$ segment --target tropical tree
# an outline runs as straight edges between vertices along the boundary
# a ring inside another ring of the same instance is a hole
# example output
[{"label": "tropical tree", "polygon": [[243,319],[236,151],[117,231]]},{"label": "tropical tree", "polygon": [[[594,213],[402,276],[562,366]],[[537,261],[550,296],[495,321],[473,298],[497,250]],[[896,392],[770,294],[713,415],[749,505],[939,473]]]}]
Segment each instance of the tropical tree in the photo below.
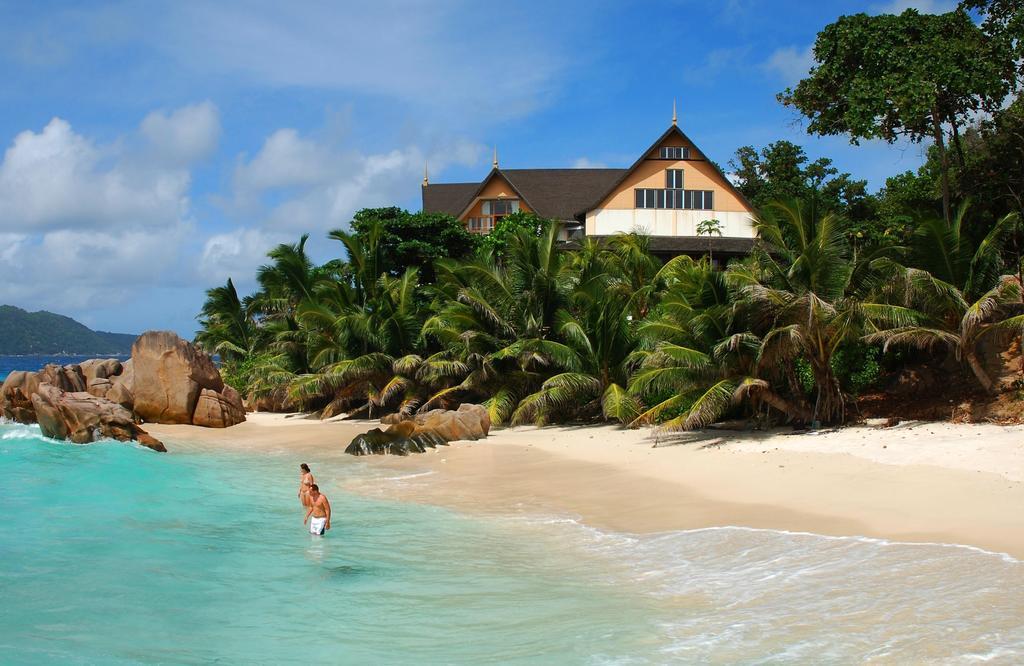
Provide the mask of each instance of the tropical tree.
[{"label": "tropical tree", "polygon": [[564,371],[545,379],[539,390],[523,399],[513,416],[513,422],[532,421],[545,424],[553,415],[561,414],[563,418],[585,418],[599,415],[605,419],[628,423],[635,419],[642,407],[638,399],[627,391],[630,363],[637,344],[636,323],[649,312],[655,294],[658,262],[647,251],[647,237],[636,234],[623,234],[613,237],[605,246],[591,241],[575,256],[573,265],[577,273],[577,285],[568,304],[557,316],[555,335],[573,353],[561,360]]},{"label": "tropical tree", "polygon": [[459,396],[483,394],[494,421],[500,423],[510,419],[521,399],[536,391],[546,378],[558,370],[578,367],[579,361],[574,349],[557,340],[556,329],[577,281],[567,253],[558,247],[556,226],[550,224],[539,237],[532,228],[521,228],[509,236],[506,251],[500,263],[489,253],[468,262],[439,262],[436,295],[437,312],[424,324],[423,335],[436,344],[445,345],[441,354],[430,357],[439,365],[428,365],[427,374],[458,369],[462,372],[449,375],[450,384],[428,401],[429,406]]},{"label": "tropical tree", "polygon": [[806,78],[777,96],[783,104],[794,107],[810,119],[808,132],[824,135],[847,134],[853,144],[863,139],[880,138],[891,143],[903,135],[916,143],[926,138],[932,139],[941,156],[943,216],[948,222],[952,216],[946,131],[948,127],[961,165],[963,161],[959,130],[979,111],[995,112],[1018,86],[1017,65],[1012,40],[1004,33],[985,34],[964,10],[934,15],[910,9],[897,16],[859,14],[841,17],[819,33],[813,49],[816,63]]},{"label": "tropical tree", "polygon": [[196,342],[209,353],[218,355],[226,362],[244,359],[252,353],[256,344],[258,331],[256,323],[247,308],[241,300],[230,277],[225,286],[210,288],[206,293],[206,300],[198,317],[201,329],[196,338]]},{"label": "tropical tree", "polygon": [[833,367],[832,359],[842,344],[860,337],[863,305],[853,294],[855,267],[851,260],[845,217],[832,213],[813,217],[801,201],[774,202],[758,218],[755,229],[766,245],[755,248],[752,263],[731,272],[753,331],[760,333],[758,365],[762,375],[785,374],[798,361],[807,362],[811,372],[815,396],[811,420],[829,423],[844,422],[846,415],[847,400]]},{"label": "tropical tree", "polygon": [[1000,276],[1002,245],[1018,224],[1016,212],[1003,216],[981,242],[974,246],[963,230],[963,222],[967,208],[964,203],[948,226],[942,219],[924,219],[920,221],[908,257],[908,266],[889,258],[878,259],[873,263],[880,276],[878,293],[885,302],[866,307],[866,311],[876,330],[867,334],[866,341],[884,343],[885,347],[900,345],[929,350],[945,348],[967,364],[980,386],[988,393],[996,388],[979,355],[979,344],[1001,332],[1020,332],[1024,319],[1019,313],[1021,306],[1021,282],[1017,276]]},{"label": "tropical tree", "polygon": [[656,309],[638,328],[642,344],[630,361],[636,366],[629,383],[629,392],[649,405],[633,422],[633,426],[661,422],[666,429],[692,429],[706,426],[724,416],[732,406],[744,400],[770,405],[792,418],[805,421],[811,418],[805,406],[779,395],[769,382],[761,378],[758,365],[761,340],[743,326],[742,304],[734,287],[732,272],[715,270],[707,259],[698,261],[681,255],[667,263],[659,276],[667,285]]},{"label": "tropical tree", "polygon": [[712,236],[716,235],[722,237],[722,223],[717,219],[712,218],[703,220],[697,224],[696,230],[697,236],[706,236],[708,239],[708,255],[709,261],[713,266],[712,241]]}]

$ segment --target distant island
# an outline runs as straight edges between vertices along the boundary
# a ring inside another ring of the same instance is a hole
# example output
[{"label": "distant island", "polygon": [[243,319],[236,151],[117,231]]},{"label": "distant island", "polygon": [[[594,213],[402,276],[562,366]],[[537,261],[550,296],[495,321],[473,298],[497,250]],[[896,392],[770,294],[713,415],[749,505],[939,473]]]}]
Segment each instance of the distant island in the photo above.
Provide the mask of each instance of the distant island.
[{"label": "distant island", "polygon": [[68,317],[46,311],[30,312],[10,305],[0,305],[0,355],[66,354],[126,355],[130,353],[132,344],[136,339],[135,335],[95,331]]}]

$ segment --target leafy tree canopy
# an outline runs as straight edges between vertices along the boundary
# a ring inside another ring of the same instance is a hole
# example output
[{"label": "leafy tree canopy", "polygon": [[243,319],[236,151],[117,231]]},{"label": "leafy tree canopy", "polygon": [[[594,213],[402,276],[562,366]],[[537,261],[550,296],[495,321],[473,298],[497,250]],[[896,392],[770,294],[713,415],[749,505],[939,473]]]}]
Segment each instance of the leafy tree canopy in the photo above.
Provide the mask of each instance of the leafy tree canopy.
[{"label": "leafy tree canopy", "polygon": [[490,233],[480,238],[480,247],[483,252],[489,252],[496,258],[500,259],[507,254],[511,238],[518,234],[520,230],[526,230],[536,237],[541,237],[551,225],[552,221],[541,217],[532,212],[518,211],[502,218]]},{"label": "leafy tree canopy", "polygon": [[466,230],[465,226],[452,216],[440,213],[412,213],[397,207],[362,209],[354,215],[351,225],[355,235],[365,244],[373,233],[377,233],[376,246],[380,254],[381,271],[399,276],[408,267],[419,268],[422,282],[434,282],[433,261],[447,258],[460,259],[471,255],[477,245],[477,238]]},{"label": "leafy tree canopy", "polygon": [[891,143],[903,136],[915,142],[931,137],[940,150],[944,174],[943,205],[947,221],[951,215],[944,128],[949,127],[958,146],[959,129],[978,111],[996,112],[1009,94],[1018,89],[1017,66],[1012,39],[1004,33],[988,34],[978,27],[964,9],[940,15],[924,15],[912,9],[901,14],[872,16],[861,14],[842,17],[819,32],[814,48],[816,65],[794,90],[788,88],[777,96],[783,104],[794,107],[809,119],[808,132],[821,135],[847,134],[854,145],[863,139],[882,139]]}]

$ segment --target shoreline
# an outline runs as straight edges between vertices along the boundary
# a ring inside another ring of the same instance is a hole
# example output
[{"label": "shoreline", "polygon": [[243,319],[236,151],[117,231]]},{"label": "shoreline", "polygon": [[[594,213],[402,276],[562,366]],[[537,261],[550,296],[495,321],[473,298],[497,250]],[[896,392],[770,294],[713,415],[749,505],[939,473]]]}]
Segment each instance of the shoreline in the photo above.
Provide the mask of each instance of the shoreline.
[{"label": "shoreline", "polygon": [[341,488],[359,494],[439,505],[468,514],[570,516],[586,526],[636,534],[721,527],[763,529],[831,536],[862,537],[898,542],[960,545],[1024,559],[1024,471],[1024,427],[935,423],[919,423],[884,429],[858,427],[815,433],[705,431],[660,437],[650,429],[624,430],[612,426],[528,427],[494,430],[486,440],[457,443],[415,456],[350,458],[342,452],[350,437],[378,424],[370,421],[317,421],[271,414],[255,414],[244,424],[220,431],[186,426],[152,426],[151,433],[165,441],[185,443],[186,450],[209,448],[242,452],[295,454],[330,465],[356,461],[403,476],[400,483],[338,477]]}]

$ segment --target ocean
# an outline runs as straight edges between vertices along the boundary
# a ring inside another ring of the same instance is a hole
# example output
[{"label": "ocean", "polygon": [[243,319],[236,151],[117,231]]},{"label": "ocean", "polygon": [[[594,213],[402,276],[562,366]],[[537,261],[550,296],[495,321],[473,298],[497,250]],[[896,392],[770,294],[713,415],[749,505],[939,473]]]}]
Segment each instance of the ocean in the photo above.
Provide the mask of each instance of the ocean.
[{"label": "ocean", "polygon": [[[0,355],[0,383],[4,380],[10,372],[24,370],[33,371],[38,370],[49,364],[67,365],[80,363],[91,358],[98,358],[94,355],[34,355],[14,356]],[[123,361],[129,359],[128,355],[120,356],[115,355],[111,356],[105,356],[101,358],[117,358]]]},{"label": "ocean", "polygon": [[957,546],[897,544],[862,538],[840,538],[728,527],[640,536],[591,530],[566,516],[471,517],[432,506],[371,499],[344,492],[349,480],[402,485],[410,480],[333,451],[309,461],[334,508],[333,528],[324,539],[308,535],[296,497],[298,460],[282,454],[250,455],[171,446],[167,455],[116,442],[76,445],[44,439],[36,427],[0,423],[0,661],[6,664],[231,663],[453,664],[863,663],[1022,663],[1024,654],[1024,564],[1007,556]]}]

